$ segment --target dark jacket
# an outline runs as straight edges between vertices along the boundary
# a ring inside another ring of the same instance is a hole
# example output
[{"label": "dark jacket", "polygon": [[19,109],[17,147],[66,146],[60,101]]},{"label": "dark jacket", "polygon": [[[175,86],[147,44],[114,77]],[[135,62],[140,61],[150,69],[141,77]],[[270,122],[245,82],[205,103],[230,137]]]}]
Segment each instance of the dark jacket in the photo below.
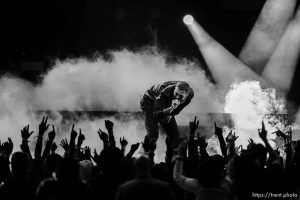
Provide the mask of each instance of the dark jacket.
[{"label": "dark jacket", "polygon": [[[174,92],[176,85],[179,81],[168,81],[158,84],[154,85],[149,89],[146,91],[141,101],[141,109],[149,109],[153,110],[153,113],[156,118],[161,118],[165,116],[164,111],[165,109],[169,108],[172,104],[172,100],[174,100]],[[184,103],[179,106],[178,107],[177,111],[178,113],[186,106],[191,102],[191,100],[194,96],[194,92],[191,87],[191,89],[187,98]]]}]

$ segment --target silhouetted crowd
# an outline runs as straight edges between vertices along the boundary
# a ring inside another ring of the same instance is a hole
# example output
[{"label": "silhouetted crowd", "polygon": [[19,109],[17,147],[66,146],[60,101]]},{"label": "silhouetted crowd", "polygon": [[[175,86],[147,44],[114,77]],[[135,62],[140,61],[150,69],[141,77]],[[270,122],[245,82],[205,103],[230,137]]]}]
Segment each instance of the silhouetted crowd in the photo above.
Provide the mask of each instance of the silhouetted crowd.
[{"label": "silhouetted crowd", "polygon": [[[98,135],[103,144],[103,149],[99,155],[96,150],[92,153],[89,147],[81,147],[85,137],[81,130],[77,131],[72,127],[69,140],[65,139],[61,140],[60,145],[64,150],[64,155],[56,154],[57,146],[54,141],[56,134],[54,126],[49,127],[48,118],[44,116],[39,126],[37,139],[33,156],[28,144],[33,131],[29,131],[29,125],[21,130],[22,142],[20,146],[21,151],[13,152],[14,144],[10,138],[5,142],[0,144],[0,199],[26,199],[48,200],[73,199],[88,200],[97,199],[136,200],[182,199],[217,200],[230,199],[237,200],[266,198],[273,199],[300,199],[300,141],[292,142],[292,130],[285,133],[279,131],[275,134],[284,141],[285,145],[283,157],[278,151],[272,148],[267,138],[264,122],[258,132],[263,144],[255,143],[250,138],[247,148],[236,147],[235,142],[238,137],[232,131],[224,138],[223,129],[216,124],[214,133],[218,138],[222,154],[209,155],[207,151],[207,139],[196,132],[199,122],[196,118],[189,124],[190,130],[189,138],[182,138],[178,148],[174,150],[174,157],[169,161],[154,164],[156,145],[156,139],[150,140],[147,134],[141,143],[131,144],[129,152],[125,154],[128,143],[125,137],[119,138],[121,148],[116,147],[116,140],[114,136],[114,123],[109,120],[105,120],[106,133],[99,128]],[[140,144],[143,150],[136,157],[132,156],[138,149]]]}]

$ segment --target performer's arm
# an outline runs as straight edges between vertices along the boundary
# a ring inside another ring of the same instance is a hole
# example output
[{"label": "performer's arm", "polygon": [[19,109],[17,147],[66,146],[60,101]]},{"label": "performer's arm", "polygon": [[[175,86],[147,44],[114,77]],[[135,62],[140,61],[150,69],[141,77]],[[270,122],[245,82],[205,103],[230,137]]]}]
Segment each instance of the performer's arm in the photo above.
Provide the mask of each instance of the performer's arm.
[{"label": "performer's arm", "polygon": [[167,90],[163,90],[160,95],[156,98],[154,105],[154,110],[153,114],[156,119],[161,119],[166,116],[171,114],[171,111],[174,109],[171,107],[167,107],[169,106],[168,97],[169,91]]}]

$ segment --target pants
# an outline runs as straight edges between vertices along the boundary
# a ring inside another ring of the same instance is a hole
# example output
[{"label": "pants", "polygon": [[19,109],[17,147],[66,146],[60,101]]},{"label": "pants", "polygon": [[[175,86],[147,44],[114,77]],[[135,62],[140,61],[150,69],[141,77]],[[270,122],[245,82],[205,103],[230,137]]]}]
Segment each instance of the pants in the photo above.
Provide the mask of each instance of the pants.
[{"label": "pants", "polygon": [[160,120],[155,119],[153,115],[153,105],[145,99],[143,98],[141,101],[141,108],[143,112],[143,116],[144,118],[147,135],[150,139],[157,139],[159,135],[159,128],[158,123],[161,125],[166,132],[167,135],[166,142],[167,149],[166,154],[166,159],[169,160],[172,158],[174,149],[176,149],[179,143],[180,139],[180,135],[176,121],[174,117],[172,116],[168,116]]}]

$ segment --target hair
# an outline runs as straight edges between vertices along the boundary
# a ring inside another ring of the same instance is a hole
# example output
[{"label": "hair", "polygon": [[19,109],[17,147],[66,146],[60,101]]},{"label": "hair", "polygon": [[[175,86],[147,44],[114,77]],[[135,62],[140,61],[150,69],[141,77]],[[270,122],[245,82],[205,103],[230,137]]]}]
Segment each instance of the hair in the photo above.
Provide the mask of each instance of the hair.
[{"label": "hair", "polygon": [[201,184],[205,187],[210,187],[214,186],[218,184],[222,177],[222,175],[225,165],[225,159],[220,155],[216,154],[216,155],[211,156],[204,160],[199,166],[199,170],[197,174],[197,178]]},{"label": "hair", "polygon": [[186,92],[190,90],[190,86],[187,82],[183,81],[179,81],[176,85],[177,88],[182,91],[186,91]]},{"label": "hair", "polygon": [[15,177],[26,177],[28,169],[29,163],[29,161],[27,155],[23,152],[16,152],[12,155],[11,159],[11,163],[12,173]]},{"label": "hair", "polygon": [[79,179],[79,165],[78,161],[72,158],[64,158],[62,159],[61,159],[57,166],[56,173],[57,179],[60,181],[64,181],[62,182],[69,181],[67,182]]},{"label": "hair", "polygon": [[151,164],[150,160],[147,156],[143,155],[140,155],[134,159],[133,164],[134,169],[135,167],[136,174],[141,175],[146,175],[150,174],[151,168]]}]

